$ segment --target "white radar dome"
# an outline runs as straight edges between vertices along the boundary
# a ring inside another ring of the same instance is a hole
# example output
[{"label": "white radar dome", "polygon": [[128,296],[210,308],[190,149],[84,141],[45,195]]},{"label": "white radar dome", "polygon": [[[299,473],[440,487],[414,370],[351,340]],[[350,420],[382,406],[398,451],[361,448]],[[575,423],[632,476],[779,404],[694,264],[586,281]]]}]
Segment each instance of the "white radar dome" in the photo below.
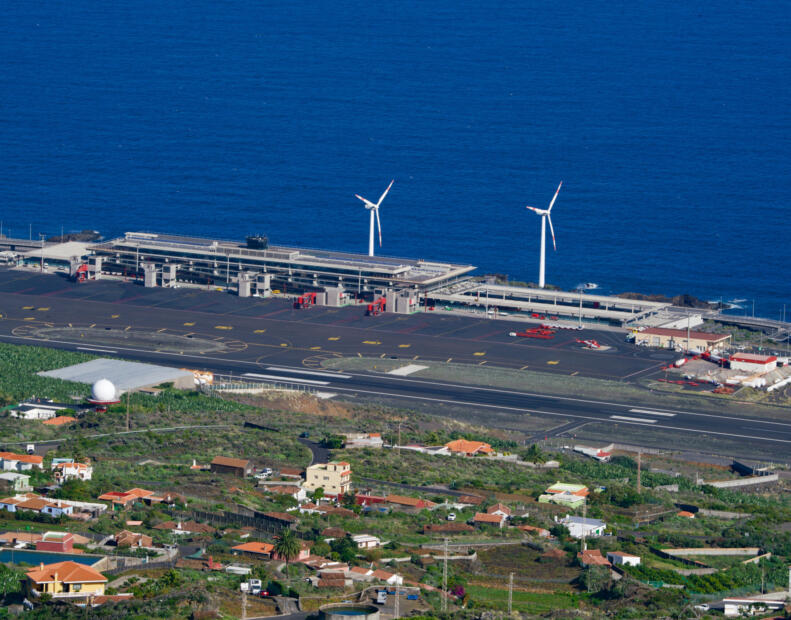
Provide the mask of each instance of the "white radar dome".
[{"label": "white radar dome", "polygon": [[107,379],[100,379],[93,384],[91,392],[92,400],[99,402],[113,402],[117,400],[116,395],[116,389],[112,382]]}]

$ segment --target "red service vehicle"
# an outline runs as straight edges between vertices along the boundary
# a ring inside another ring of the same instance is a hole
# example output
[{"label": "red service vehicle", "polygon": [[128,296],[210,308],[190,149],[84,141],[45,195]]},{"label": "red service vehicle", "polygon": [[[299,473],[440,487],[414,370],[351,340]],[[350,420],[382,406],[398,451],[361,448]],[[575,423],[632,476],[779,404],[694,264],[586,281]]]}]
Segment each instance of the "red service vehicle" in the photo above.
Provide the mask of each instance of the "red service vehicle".
[{"label": "red service vehicle", "polygon": [[308,308],[316,304],[316,298],[317,294],[314,292],[310,292],[312,293],[307,293],[300,296],[297,299],[294,303],[294,308],[297,309],[304,308]]},{"label": "red service vehicle", "polygon": [[601,345],[595,340],[591,339],[587,340],[583,340],[577,339],[576,342],[584,345],[584,348],[591,349],[600,349]]},{"label": "red service vehicle", "polygon": [[386,298],[381,297],[367,306],[366,316],[376,316],[386,310]]}]

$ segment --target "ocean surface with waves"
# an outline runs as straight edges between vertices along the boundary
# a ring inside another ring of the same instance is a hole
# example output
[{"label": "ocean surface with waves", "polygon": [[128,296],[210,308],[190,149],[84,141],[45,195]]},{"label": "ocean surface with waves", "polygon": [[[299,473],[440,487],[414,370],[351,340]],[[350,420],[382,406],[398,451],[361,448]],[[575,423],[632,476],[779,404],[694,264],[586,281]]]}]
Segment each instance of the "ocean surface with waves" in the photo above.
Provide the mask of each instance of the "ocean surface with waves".
[{"label": "ocean surface with waves", "polygon": [[382,206],[383,255],[468,262],[522,280],[537,281],[540,221],[525,205],[545,207],[561,179],[564,184],[553,212],[558,252],[547,251],[547,281],[565,288],[592,281],[608,292],[689,293],[705,299],[742,298],[747,311],[776,319],[791,300],[788,274],[791,171],[791,56],[788,52],[789,5],[761,0],[751,2],[521,3],[460,0],[429,2],[263,2],[219,0],[108,2],[74,0],[63,2],[5,4],[0,24],[0,220],[13,237],[94,228],[108,236],[132,229],[240,239],[254,231],[268,234],[273,243],[366,252],[368,215],[354,193],[376,199],[393,177],[396,183]]}]

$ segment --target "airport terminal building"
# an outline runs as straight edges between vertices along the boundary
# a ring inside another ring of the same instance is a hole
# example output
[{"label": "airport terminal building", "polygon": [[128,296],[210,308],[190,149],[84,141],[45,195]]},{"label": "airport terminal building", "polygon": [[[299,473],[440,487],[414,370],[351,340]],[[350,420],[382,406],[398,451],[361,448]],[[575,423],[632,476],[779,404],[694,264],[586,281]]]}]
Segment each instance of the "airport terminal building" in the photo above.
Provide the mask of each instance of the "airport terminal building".
[{"label": "airport terminal building", "polygon": [[252,236],[241,242],[142,232],[127,232],[123,236],[98,243],[13,244],[0,239],[0,248],[16,253],[18,266],[63,271],[82,281],[105,278],[121,278],[141,283],[147,287],[206,287],[237,293],[240,297],[314,294],[310,303],[335,307],[386,298],[386,311],[405,314],[421,310],[458,311],[482,314],[489,317],[510,316],[550,322],[558,321],[570,324],[595,323],[621,326],[630,325],[665,310],[670,304],[599,295],[581,291],[565,291],[496,284],[473,277],[474,266],[440,261],[419,260],[270,245],[265,237]]}]

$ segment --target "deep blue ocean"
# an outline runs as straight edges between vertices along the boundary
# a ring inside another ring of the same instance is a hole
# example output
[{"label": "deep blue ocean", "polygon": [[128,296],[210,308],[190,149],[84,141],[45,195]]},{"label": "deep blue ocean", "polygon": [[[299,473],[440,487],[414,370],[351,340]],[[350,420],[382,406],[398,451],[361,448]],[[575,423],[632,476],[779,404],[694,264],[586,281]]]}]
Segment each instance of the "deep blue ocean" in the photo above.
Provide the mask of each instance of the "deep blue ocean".
[{"label": "deep blue ocean", "polygon": [[558,248],[548,254],[546,281],[564,287],[593,281],[609,292],[634,291],[745,299],[748,312],[778,318],[785,302],[791,307],[788,272],[791,163],[791,7],[767,0],[726,2],[538,3],[404,0],[400,2],[234,2],[222,0],[57,1],[4,3],[0,25],[0,221],[12,236],[96,228],[107,237],[131,229],[235,238],[262,231],[275,243],[367,252],[367,215],[355,192],[375,200],[393,178],[397,181],[382,207],[383,255],[471,262],[485,272],[508,273],[514,279],[537,281],[540,219],[523,206],[546,207],[560,179],[565,182],[553,212]]}]

